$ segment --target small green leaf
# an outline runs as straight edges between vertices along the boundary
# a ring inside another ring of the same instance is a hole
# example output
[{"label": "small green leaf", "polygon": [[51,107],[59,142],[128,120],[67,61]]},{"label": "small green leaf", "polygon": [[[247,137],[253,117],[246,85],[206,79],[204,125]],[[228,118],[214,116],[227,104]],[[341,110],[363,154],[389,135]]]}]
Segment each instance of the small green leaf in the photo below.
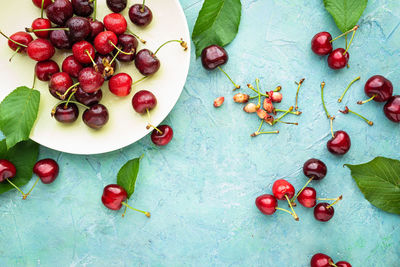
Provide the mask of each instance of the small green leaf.
[{"label": "small green leaf", "polygon": [[356,165],[345,164],[351,171],[351,175],[366,198],[371,204],[383,210],[391,213],[400,214],[400,161],[393,159],[381,157],[377,157],[369,162],[364,164]]},{"label": "small green leaf", "polygon": [[[10,180],[19,187],[27,184],[32,177],[34,164],[37,162],[39,151],[39,145],[31,140],[21,142],[17,144],[13,147],[7,150],[6,140],[4,138],[0,143],[0,159],[7,159],[15,165],[17,172],[15,177]],[[11,189],[15,189],[6,181],[0,182],[0,194],[1,194]]]},{"label": "small green leaf", "polygon": [[367,5],[368,0],[323,0],[326,9],[332,16],[338,28],[343,32],[345,32],[353,28],[358,22]]},{"label": "small green leaf", "polygon": [[135,190],[135,186],[139,170],[140,162],[140,161],[143,156],[139,157],[141,158],[136,158],[129,161],[122,167],[118,173],[117,178],[117,184],[121,186],[126,190],[128,195],[128,200],[134,192]]},{"label": "small green leaf", "polygon": [[0,128],[6,138],[6,142],[7,148],[10,148],[19,142],[28,139],[34,123],[37,117],[40,99],[40,92],[36,90],[25,87],[18,87],[3,100],[0,105]]},{"label": "small green leaf", "polygon": [[192,39],[196,47],[196,56],[199,57],[203,49],[209,45],[216,44],[220,46],[224,46],[230,43],[235,37],[237,35],[241,17],[241,0],[205,0],[197,18],[192,35]]}]

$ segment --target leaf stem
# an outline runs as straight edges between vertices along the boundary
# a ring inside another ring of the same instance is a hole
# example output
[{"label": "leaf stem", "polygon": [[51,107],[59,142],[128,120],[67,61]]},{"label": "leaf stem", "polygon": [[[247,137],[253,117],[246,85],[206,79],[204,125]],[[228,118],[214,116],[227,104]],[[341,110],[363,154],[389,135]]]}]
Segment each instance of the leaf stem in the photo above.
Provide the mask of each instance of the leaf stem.
[{"label": "leaf stem", "polygon": [[338,100],[339,103],[342,102],[343,98],[347,92],[349,88],[350,88],[353,83],[359,80],[360,80],[360,76],[357,77],[353,80],[352,80],[345,90],[341,96]]}]

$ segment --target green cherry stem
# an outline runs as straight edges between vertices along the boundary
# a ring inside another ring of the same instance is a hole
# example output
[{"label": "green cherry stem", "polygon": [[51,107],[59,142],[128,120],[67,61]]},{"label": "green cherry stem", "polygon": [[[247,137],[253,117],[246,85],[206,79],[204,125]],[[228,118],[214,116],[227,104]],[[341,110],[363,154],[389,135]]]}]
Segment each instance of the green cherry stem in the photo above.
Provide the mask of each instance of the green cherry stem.
[{"label": "green cherry stem", "polygon": [[132,83],[132,86],[138,83],[139,83],[144,80],[148,78],[150,76],[145,76],[136,81]]},{"label": "green cherry stem", "polygon": [[303,78],[297,83],[298,87],[296,92],[295,103],[295,110],[298,110],[298,96],[300,88],[305,79],[306,78]]},{"label": "green cherry stem", "polygon": [[218,65],[218,69],[225,74],[225,75],[230,81],[234,86],[235,88],[232,90],[234,91],[241,88],[241,86],[236,84],[228,74],[219,66]]},{"label": "green cherry stem", "polygon": [[293,106],[291,106],[288,110],[281,115],[281,116],[274,120],[273,124],[274,124],[278,121],[279,121],[293,110]]},{"label": "green cherry stem", "polygon": [[93,65],[93,67],[95,67],[96,69],[97,65],[92,57],[87,49],[86,48],[84,52],[87,54],[91,61]]},{"label": "green cherry stem", "polygon": [[334,205],[341,200],[342,200],[342,195],[340,195],[333,203],[326,207],[329,208]]},{"label": "green cherry stem", "polygon": [[345,38],[345,50],[347,50],[348,44],[348,36],[346,33]]},{"label": "green cherry stem", "polygon": [[296,205],[294,203],[295,201],[301,193],[313,179],[315,177],[311,177],[302,188],[290,201],[292,204],[292,205]]},{"label": "green cherry stem", "polygon": [[138,36],[138,35],[134,33],[129,29],[127,29],[127,32],[134,36],[135,37],[141,42],[144,44],[146,44],[146,40],[144,40]]},{"label": "green cherry stem", "polygon": [[167,44],[172,42],[176,42],[180,43],[180,44],[184,49],[184,51],[186,51],[188,47],[187,48],[187,43],[182,39],[180,40],[170,40],[164,43],[160,46],[158,48],[155,52],[154,55],[156,55],[161,48]]},{"label": "green cherry stem", "polygon": [[150,123],[151,119],[151,117],[149,109],[146,109],[147,116],[148,118],[148,122],[149,120],[147,127],[146,125],[146,129],[148,129],[152,128],[159,132],[162,136],[163,132],[162,131]]},{"label": "green cherry stem", "polygon": [[21,48],[19,45],[17,48],[9,59],[9,62],[11,62],[14,56],[19,53],[19,52]]},{"label": "green cherry stem", "polygon": [[351,38],[347,47],[344,53],[342,54],[345,55],[346,54],[352,43],[355,35],[356,31],[353,31]]},{"label": "green cherry stem", "polygon": [[8,179],[6,179],[9,184],[11,185],[21,193],[23,197],[23,199],[26,199],[25,194],[18,186],[13,183]]},{"label": "green cherry stem", "polygon": [[285,197],[288,202],[290,209],[291,209],[293,218],[297,221],[299,221],[299,219],[297,215],[294,210],[290,200],[286,194],[285,193]]},{"label": "green cherry stem", "polygon": [[78,82],[74,84],[66,90],[64,94],[61,94],[57,92],[57,94],[60,98],[61,100],[65,100],[66,97],[71,90],[80,84],[79,82]]},{"label": "green cherry stem", "polygon": [[261,107],[261,97],[259,85],[259,80],[257,77],[255,81],[256,82],[256,86],[258,94],[258,104],[257,106],[258,108]]},{"label": "green cherry stem", "polygon": [[145,0],[143,0],[142,4],[142,8],[140,10],[143,14],[145,7]]},{"label": "green cherry stem", "polygon": [[119,54],[120,52],[118,49],[117,52],[112,59],[109,64],[110,65],[113,63]]},{"label": "green cherry stem", "polygon": [[51,31],[61,30],[68,31],[69,31],[69,28],[53,28],[43,29],[39,29],[25,28],[25,31],[30,33],[35,32]]},{"label": "green cherry stem", "polygon": [[32,88],[32,90],[35,89],[36,82],[37,78],[35,73],[34,71],[34,75],[33,82],[31,90]]},{"label": "green cherry stem", "polygon": [[93,21],[96,21],[97,9],[97,0],[94,0],[94,8],[93,17]]},{"label": "green cherry stem", "polygon": [[321,85],[321,98],[323,106],[324,109],[327,117],[329,120],[331,117],[331,116],[328,111],[325,104],[324,99],[324,92],[325,82],[322,82]]},{"label": "green cherry stem", "polygon": [[137,209],[132,207],[126,203],[125,202],[121,202],[121,204],[128,208],[132,209],[132,210],[145,214],[149,219],[151,215],[149,212],[148,212]]},{"label": "green cherry stem", "polygon": [[292,125],[296,125],[297,127],[298,123],[296,122],[288,122],[279,120],[275,120],[280,123]]},{"label": "green cherry stem", "polygon": [[300,115],[303,113],[300,111],[292,111],[280,109],[275,109],[276,112],[287,112],[294,115]]},{"label": "green cherry stem", "polygon": [[44,9],[44,0],[42,0],[41,3],[41,17],[39,18],[43,18],[43,17],[44,13],[43,15]]},{"label": "green cherry stem", "polygon": [[28,48],[27,47],[27,45],[25,45],[16,41],[15,41],[6,35],[0,30],[0,34],[10,41],[22,47]]},{"label": "green cherry stem", "polygon": [[358,25],[357,25],[352,28],[352,29],[345,32],[341,34],[335,38],[330,41],[331,43],[344,36],[348,36],[346,35],[357,30],[359,27]]},{"label": "green cherry stem", "polygon": [[62,101],[58,103],[53,107],[53,108],[51,112],[51,114],[53,117],[56,111],[57,106],[58,106],[65,103],[73,103],[77,105],[79,105],[85,108],[85,109],[89,109],[91,108],[79,102],[75,101]]},{"label": "green cherry stem", "polygon": [[356,112],[355,112],[351,110],[350,110],[346,105],[344,110],[339,110],[340,112],[344,114],[348,114],[349,112],[359,117],[365,121],[368,125],[373,126],[373,122],[369,120],[365,117]]},{"label": "green cherry stem", "polygon": [[361,105],[369,102],[373,100],[377,95],[378,94],[374,94],[372,97],[366,100],[362,101],[358,101],[357,104]]},{"label": "green cherry stem", "polygon": [[112,42],[109,40],[109,44],[110,44],[119,52],[126,55],[131,55],[135,53],[132,52],[125,52],[123,51],[119,48]]},{"label": "green cherry stem", "polygon": [[23,197],[23,199],[26,199],[30,194],[37,184],[40,179],[39,177],[38,177],[35,182],[33,186],[31,188]]},{"label": "green cherry stem", "polygon": [[255,98],[259,97],[258,96],[258,95],[263,95],[261,96],[269,97],[269,95],[267,94],[262,93],[256,90],[253,85],[249,84],[247,84],[247,87],[252,90],[256,93],[259,94],[256,96],[252,97]]},{"label": "green cherry stem", "polygon": [[293,213],[288,210],[278,207],[275,207],[276,210],[280,210],[288,213],[293,216],[294,216]]},{"label": "green cherry stem", "polygon": [[349,83],[349,85],[347,86],[345,90],[341,96],[338,100],[339,103],[342,102],[343,98],[349,89],[351,87],[353,83],[359,80],[360,80],[360,76],[357,77]]},{"label": "green cherry stem", "polygon": [[331,117],[330,120],[330,127],[332,138],[336,138],[335,137],[333,130],[333,121],[335,117]]}]

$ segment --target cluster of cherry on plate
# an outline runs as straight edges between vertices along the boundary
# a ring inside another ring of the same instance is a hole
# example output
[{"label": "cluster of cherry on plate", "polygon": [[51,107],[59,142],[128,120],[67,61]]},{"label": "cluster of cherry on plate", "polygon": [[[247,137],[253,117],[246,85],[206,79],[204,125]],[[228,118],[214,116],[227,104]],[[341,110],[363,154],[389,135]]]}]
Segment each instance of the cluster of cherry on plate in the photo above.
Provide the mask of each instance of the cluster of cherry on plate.
[{"label": "cluster of cherry on plate", "polygon": [[[186,51],[187,45],[183,40],[171,40],[166,42],[153,52],[148,49],[142,49],[138,51],[138,39],[146,43],[128,29],[125,17],[119,13],[127,7],[127,0],[107,0],[107,5],[113,12],[104,17],[103,22],[96,20],[96,1],[90,0],[32,0],[35,5],[41,8],[41,17],[34,20],[30,28],[26,28],[26,32],[18,32],[8,37],[4,33],[0,33],[8,39],[8,46],[17,53],[27,53],[29,57],[37,62],[35,69],[36,76],[40,81],[49,81],[49,90],[52,96],[62,101],[52,109],[52,116],[61,123],[72,123],[76,121],[79,115],[78,104],[85,109],[82,116],[83,122],[92,129],[101,129],[109,121],[109,113],[107,108],[100,103],[103,95],[101,88],[104,82],[109,80],[108,85],[110,92],[119,97],[129,96],[133,85],[147,78],[157,72],[160,67],[160,61],[156,56],[160,48],[171,42],[178,42]],[[152,92],[145,90],[139,90],[132,98],[133,109],[140,114],[146,114],[150,117],[150,112],[157,104],[157,99]],[[153,18],[152,11],[144,3],[134,4],[129,8],[129,17],[132,23],[140,27],[145,27],[151,23]],[[157,145],[165,145],[169,143],[174,135],[171,127],[167,125],[154,126],[149,123],[146,129],[154,128],[150,139]],[[144,77],[134,82],[129,74],[123,72],[116,74],[117,62],[133,62],[137,69]],[[57,63],[51,59],[56,52],[55,48],[63,50],[72,49],[72,55],[66,57],[62,63],[61,71]],[[29,33],[34,33],[38,38],[34,40]],[[47,18],[42,17],[45,10]],[[52,24],[58,25],[53,28]]]}]

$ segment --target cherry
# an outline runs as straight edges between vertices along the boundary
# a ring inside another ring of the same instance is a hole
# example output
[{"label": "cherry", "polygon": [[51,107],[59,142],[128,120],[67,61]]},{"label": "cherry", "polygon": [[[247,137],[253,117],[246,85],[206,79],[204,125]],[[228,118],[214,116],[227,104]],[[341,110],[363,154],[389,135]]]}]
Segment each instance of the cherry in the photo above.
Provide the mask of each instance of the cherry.
[{"label": "cherry", "polygon": [[152,11],[144,3],[142,4],[135,4],[130,7],[129,12],[129,17],[130,19],[135,25],[143,27],[148,25],[151,23],[153,16]]},{"label": "cherry", "polygon": [[107,15],[106,15],[103,20],[104,25],[107,30],[110,31],[114,32],[117,35],[123,34],[127,29],[127,23],[125,17],[118,13],[112,13]]},{"label": "cherry", "polygon": [[274,182],[272,189],[272,191],[275,197],[279,200],[284,200],[286,197],[291,198],[294,196],[295,192],[293,185],[292,185],[287,181],[283,179],[279,179]]},{"label": "cherry", "polygon": [[70,95],[71,91],[67,92],[67,91],[73,84],[73,82],[70,76],[65,72],[60,72],[52,75],[50,81],[49,86],[49,90],[50,92],[55,98],[60,99],[64,99]]},{"label": "cherry", "polygon": [[68,26],[69,32],[68,30],[69,37],[71,42],[74,43],[81,41],[82,41],[88,37],[91,33],[91,29],[89,20],[85,18],[81,17],[71,17],[66,23],[67,28]]},{"label": "cherry", "polygon": [[368,79],[364,87],[364,90],[366,94],[370,99],[363,101],[359,101],[358,104],[363,104],[373,100],[377,102],[384,102],[386,101],[392,96],[393,92],[393,86],[391,82],[391,81],[380,75],[374,75]]},{"label": "cherry", "polygon": [[53,74],[58,73],[60,70],[58,65],[55,61],[51,60],[49,60],[45,61],[37,62],[35,68],[35,74],[39,80],[44,81],[49,81]]},{"label": "cherry", "polygon": [[49,184],[53,182],[57,177],[59,173],[59,167],[57,163],[57,162],[52,159],[46,158],[48,159],[43,159],[39,161],[35,164],[33,168],[33,172],[37,175],[44,184]]},{"label": "cherry", "polygon": [[326,55],[331,53],[332,51],[332,45],[331,40],[332,42],[332,37],[330,33],[326,32],[319,32],[312,38],[311,43],[311,48],[314,53],[318,55]]},{"label": "cherry", "polygon": [[345,67],[348,63],[349,59],[349,54],[347,51],[345,54],[345,49],[341,48],[337,48],[330,53],[327,59],[328,65],[330,68],[335,69],[341,69]]},{"label": "cherry", "polygon": [[92,67],[86,67],[80,71],[78,78],[78,80],[82,89],[83,90],[88,93],[93,93],[100,89],[104,82],[104,80],[103,76]]},{"label": "cherry", "polygon": [[172,140],[173,136],[173,130],[170,126],[166,125],[160,125],[152,131],[151,138],[152,141],[155,145],[160,146],[164,146],[166,145]]},{"label": "cherry", "polygon": [[66,103],[61,103],[52,111],[52,115],[58,122],[65,123],[72,123],[76,121],[79,115],[79,110],[76,104],[72,103],[64,104]]},{"label": "cherry", "polygon": [[107,0],[106,2],[109,9],[115,13],[119,13],[123,11],[126,8],[127,4],[127,0]]},{"label": "cherry", "polygon": [[157,104],[157,100],[154,94],[146,90],[141,90],[136,93],[133,97],[132,101],[132,105],[134,109],[137,113],[144,114],[147,110],[149,111],[154,108]]},{"label": "cherry", "polygon": [[135,58],[136,50],[138,46],[138,42],[136,38],[132,35],[128,34],[120,34],[118,38],[118,48],[127,53],[133,53],[129,55],[121,53],[118,53],[117,58],[119,61],[124,62],[130,62],[134,60]]},{"label": "cherry", "polygon": [[55,30],[50,32],[50,41],[53,45],[55,47],[58,49],[69,49],[72,47],[72,43],[70,40],[68,35],[66,31],[62,30]]},{"label": "cherry", "polygon": [[315,180],[320,180],[324,178],[326,176],[327,172],[327,168],[325,164],[321,161],[317,159],[313,158],[311,158],[304,163],[303,168],[303,172],[306,177],[311,178]]},{"label": "cherry", "polygon": [[146,49],[142,49],[136,54],[135,61],[135,65],[138,70],[142,75],[147,76],[153,74],[159,70],[160,66],[160,62],[158,58],[150,50]]},{"label": "cherry", "polygon": [[400,95],[396,95],[389,98],[389,99],[385,105],[383,111],[384,109],[384,113],[389,120],[399,123],[400,121]]},{"label": "cherry", "polygon": [[109,80],[114,74],[116,70],[117,66],[116,62],[111,55],[111,54],[104,55],[97,53],[96,54],[94,61],[96,65],[95,66],[96,71],[98,71],[103,76],[105,80]]},{"label": "cherry", "polygon": [[72,5],[73,7],[74,13],[78,16],[88,17],[93,13],[94,9],[93,0],[71,0]]},{"label": "cherry", "polygon": [[[41,8],[42,6],[42,0],[32,0],[33,4],[39,8]],[[46,9],[52,2],[52,0],[44,0],[43,2],[43,8]]]},{"label": "cherry", "polygon": [[16,176],[16,169],[14,165],[9,161],[5,159],[0,159],[0,182],[13,178]]},{"label": "cherry", "polygon": [[314,188],[310,187],[305,187],[298,196],[297,198],[300,204],[307,208],[311,208],[315,206],[316,204],[316,192]]},{"label": "cherry", "polygon": [[92,106],[99,103],[101,101],[103,94],[102,95],[102,90],[97,90],[96,92],[92,93],[87,93],[84,91],[83,91],[81,87],[78,87],[78,88],[74,95],[75,99],[80,103],[87,106]]},{"label": "cherry", "polygon": [[83,64],[90,64],[95,56],[95,51],[93,45],[86,41],[81,41],[77,43],[75,43],[72,47],[72,51],[74,56],[77,61]]},{"label": "cherry", "polygon": [[90,18],[89,20],[91,31],[91,33],[88,39],[93,40],[94,40],[96,36],[100,33],[104,31],[104,26],[102,22],[95,20],[94,20]]},{"label": "cherry", "polygon": [[349,135],[344,131],[337,131],[332,135],[332,139],[330,139],[327,143],[327,147],[329,151],[333,154],[340,155],[346,154],[349,150],[351,146],[351,141]]},{"label": "cherry", "polygon": [[28,32],[32,32],[39,38],[48,38],[50,34],[50,31],[36,31],[34,30],[39,30],[48,29],[52,27],[51,22],[49,19],[41,18],[36,18],[32,23],[31,28],[25,30]]},{"label": "cherry", "polygon": [[317,253],[311,258],[311,262],[310,263],[311,267],[329,267],[334,266],[332,259],[328,255],[321,253]]},{"label": "cherry", "polygon": [[13,50],[20,53],[26,52],[27,48],[27,47],[33,40],[32,36],[29,34],[25,32],[17,32],[13,34],[9,37],[0,31],[0,34],[7,38],[8,40],[8,46]]},{"label": "cherry", "polygon": [[118,39],[115,33],[110,31],[105,31],[100,33],[95,37],[94,42],[95,49],[101,54],[105,55],[110,53],[114,50],[114,46],[117,45]]},{"label": "cherry", "polygon": [[333,206],[328,203],[327,203],[323,202],[325,203],[320,203],[315,206],[314,209],[314,217],[319,221],[325,222],[330,220],[333,216],[334,214],[334,210]]},{"label": "cherry", "polygon": [[71,55],[67,57],[66,57],[63,62],[62,65],[62,71],[67,73],[70,77],[74,78],[78,78],[79,73],[83,68],[82,64],[72,55]]},{"label": "cherry", "polygon": [[119,73],[111,78],[108,85],[109,86],[109,90],[114,94],[121,97],[129,95],[131,91],[132,87],[132,80],[131,76],[125,73]]},{"label": "cherry", "polygon": [[63,26],[67,21],[69,19],[73,16],[73,7],[70,1],[68,0],[54,0],[54,2],[47,7],[46,10],[46,14],[49,20],[55,24]]},{"label": "cherry", "polygon": [[276,198],[273,195],[269,194],[264,194],[256,198],[255,203],[257,207],[263,214],[267,215],[271,215],[275,213],[276,212],[276,208],[278,205]]},{"label": "cherry", "polygon": [[339,267],[351,267],[353,266],[349,263],[345,261],[340,261],[336,263],[336,266]]},{"label": "cherry", "polygon": [[39,61],[44,61],[50,59],[55,53],[55,49],[51,42],[45,39],[36,39],[28,44],[27,52],[28,56],[34,60]]},{"label": "cherry", "polygon": [[100,104],[96,104],[87,109],[83,114],[83,120],[86,125],[93,129],[99,129],[101,128],[108,122],[109,118],[108,110],[107,109],[104,105]]}]

